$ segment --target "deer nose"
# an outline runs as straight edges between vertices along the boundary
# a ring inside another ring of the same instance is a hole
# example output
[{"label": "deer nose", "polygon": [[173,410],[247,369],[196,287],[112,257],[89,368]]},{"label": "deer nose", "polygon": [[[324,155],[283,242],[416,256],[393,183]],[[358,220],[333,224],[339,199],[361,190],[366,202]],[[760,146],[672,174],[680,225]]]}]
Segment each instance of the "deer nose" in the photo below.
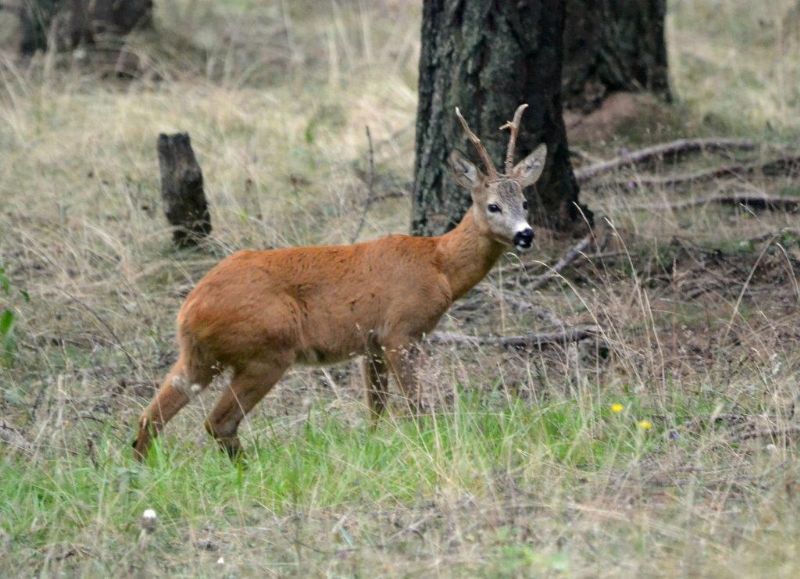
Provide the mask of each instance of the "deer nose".
[{"label": "deer nose", "polygon": [[531,247],[532,242],[534,238],[534,232],[532,228],[528,227],[518,232],[517,232],[514,238],[514,244],[517,248],[522,249],[527,249]]}]

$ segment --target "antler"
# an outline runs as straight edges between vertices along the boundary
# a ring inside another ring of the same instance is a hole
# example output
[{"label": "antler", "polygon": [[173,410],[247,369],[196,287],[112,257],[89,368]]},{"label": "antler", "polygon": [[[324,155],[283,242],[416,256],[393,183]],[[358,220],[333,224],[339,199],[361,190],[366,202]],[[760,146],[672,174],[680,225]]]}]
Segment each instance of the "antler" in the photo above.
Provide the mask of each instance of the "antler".
[{"label": "antler", "polygon": [[510,175],[513,169],[515,147],[521,118],[524,111],[528,106],[528,104],[521,104],[516,110],[512,121],[505,123],[499,130],[510,129],[510,134],[505,163],[505,173]]},{"label": "antler", "polygon": [[492,160],[484,146],[478,137],[472,132],[463,116],[462,116],[458,107],[456,107],[455,112],[468,138],[473,144],[485,164],[489,178],[496,178],[497,172]]}]

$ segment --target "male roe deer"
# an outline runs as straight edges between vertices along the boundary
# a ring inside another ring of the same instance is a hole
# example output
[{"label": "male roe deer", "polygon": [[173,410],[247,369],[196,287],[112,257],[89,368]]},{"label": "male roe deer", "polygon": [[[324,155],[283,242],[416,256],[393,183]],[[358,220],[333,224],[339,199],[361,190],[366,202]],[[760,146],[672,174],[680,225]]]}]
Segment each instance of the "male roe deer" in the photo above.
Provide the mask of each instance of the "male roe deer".
[{"label": "male roe deer", "polygon": [[260,251],[239,251],[220,262],[200,281],[186,299],[177,317],[180,357],[141,416],[134,446],[136,458],[144,459],[152,439],[185,404],[225,369],[232,369],[231,381],[205,422],[206,429],[232,457],[241,452],[237,432],[240,422],[294,363],[327,364],[363,354],[367,403],[375,420],[382,414],[388,397],[388,372],[392,373],[411,403],[419,401],[411,355],[413,345],[432,330],[451,304],[481,280],[509,245],[528,250],[533,240],[523,188],[534,183],[542,174],[547,150],[543,144],[514,167],[514,150],[521,117],[526,105],[522,105],[502,128],[511,130],[504,173],[498,173],[481,141],[471,130],[457,108],[456,116],[485,164],[485,174],[456,151],[449,158],[456,182],[471,191],[472,205],[456,229],[438,237],[392,235],[377,240],[342,246],[297,247]]}]

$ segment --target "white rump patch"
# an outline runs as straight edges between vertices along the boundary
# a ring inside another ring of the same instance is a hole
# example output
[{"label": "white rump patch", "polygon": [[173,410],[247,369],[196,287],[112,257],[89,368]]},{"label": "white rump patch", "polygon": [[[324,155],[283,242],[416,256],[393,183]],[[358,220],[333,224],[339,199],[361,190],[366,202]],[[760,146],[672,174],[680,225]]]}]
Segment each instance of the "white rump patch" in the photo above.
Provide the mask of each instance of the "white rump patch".
[{"label": "white rump patch", "polygon": [[229,387],[232,381],[234,373],[234,369],[229,366],[224,369],[212,379],[212,386],[216,388],[222,387],[225,388]]},{"label": "white rump patch", "polygon": [[[183,393],[190,398],[193,398],[203,391],[204,387],[198,383],[190,383],[183,374],[178,374],[172,378],[171,384],[176,389]],[[211,385],[216,388],[230,386],[234,372],[232,367],[227,367],[216,375],[212,380]]]},{"label": "white rump patch", "polygon": [[173,387],[190,398],[192,398],[198,394],[202,389],[201,385],[197,384],[189,384],[188,380],[181,374],[180,374],[173,377],[172,382]]}]

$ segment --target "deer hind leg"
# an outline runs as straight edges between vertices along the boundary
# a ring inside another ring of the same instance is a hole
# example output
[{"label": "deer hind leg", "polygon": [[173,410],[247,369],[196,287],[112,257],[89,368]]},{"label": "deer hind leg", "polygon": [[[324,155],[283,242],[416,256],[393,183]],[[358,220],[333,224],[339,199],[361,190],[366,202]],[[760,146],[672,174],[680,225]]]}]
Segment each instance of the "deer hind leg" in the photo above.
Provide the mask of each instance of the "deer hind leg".
[{"label": "deer hind leg", "polygon": [[207,387],[213,377],[213,372],[210,368],[206,370],[194,371],[191,375],[187,372],[186,364],[180,359],[170,371],[153,399],[143,412],[138,423],[138,434],[133,444],[135,458],[140,461],[144,460],[152,442],[164,427],[191,399],[198,392]]},{"label": "deer hind leg", "polygon": [[370,411],[372,421],[374,427],[384,411],[388,401],[388,375],[386,362],[381,352],[377,349],[373,349],[365,355],[362,362],[363,366],[367,405]]},{"label": "deer hind leg", "polygon": [[271,362],[252,362],[240,370],[235,372],[229,386],[223,393],[206,420],[205,425],[206,429],[224,451],[233,459],[242,454],[241,445],[237,434],[240,423],[250,410],[268,393],[290,365],[290,360],[276,360]]}]

